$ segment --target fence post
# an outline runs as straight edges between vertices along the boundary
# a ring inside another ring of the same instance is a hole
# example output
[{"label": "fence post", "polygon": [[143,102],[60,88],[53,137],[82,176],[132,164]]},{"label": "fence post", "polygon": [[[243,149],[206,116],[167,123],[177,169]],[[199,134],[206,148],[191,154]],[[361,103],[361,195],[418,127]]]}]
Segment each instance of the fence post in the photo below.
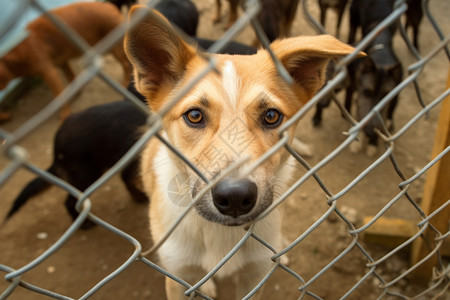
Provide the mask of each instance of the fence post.
[{"label": "fence post", "polygon": [[[424,188],[424,192],[422,204],[422,208],[427,215],[431,213],[446,202],[450,197],[450,155],[444,155],[429,171],[427,175]],[[450,144],[450,95],[442,103],[434,144],[431,156],[434,158]],[[437,260],[436,256],[434,256],[419,267],[413,275],[413,281],[426,283],[431,277],[433,268],[436,264]],[[429,221],[440,233],[445,233],[449,230],[450,208],[447,207],[433,218]],[[411,255],[411,263],[415,264],[430,252],[430,250],[424,239],[420,238],[413,243],[413,247]],[[429,241],[433,241],[435,235],[430,229],[423,234]],[[447,81],[447,88],[450,88],[450,66]]]}]

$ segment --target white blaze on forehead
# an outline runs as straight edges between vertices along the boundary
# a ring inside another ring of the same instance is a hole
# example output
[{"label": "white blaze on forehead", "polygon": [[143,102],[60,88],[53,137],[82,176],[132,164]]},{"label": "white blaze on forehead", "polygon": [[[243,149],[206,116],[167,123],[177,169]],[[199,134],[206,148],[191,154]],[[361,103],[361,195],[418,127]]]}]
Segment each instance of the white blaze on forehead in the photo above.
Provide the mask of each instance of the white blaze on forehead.
[{"label": "white blaze on forehead", "polygon": [[227,98],[228,101],[232,107],[236,107],[240,78],[239,78],[234,65],[232,61],[226,60],[222,69],[222,82]]}]

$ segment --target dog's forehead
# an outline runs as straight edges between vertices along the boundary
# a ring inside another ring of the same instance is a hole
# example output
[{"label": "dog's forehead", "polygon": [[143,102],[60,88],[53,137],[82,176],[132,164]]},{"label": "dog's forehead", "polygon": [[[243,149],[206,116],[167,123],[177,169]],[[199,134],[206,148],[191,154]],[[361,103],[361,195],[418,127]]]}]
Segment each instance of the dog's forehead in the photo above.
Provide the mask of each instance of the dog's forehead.
[{"label": "dog's forehead", "polygon": [[217,66],[219,70],[223,72],[228,70],[233,69],[239,74],[248,78],[256,78],[261,73],[257,71],[262,71],[273,68],[270,63],[268,64],[264,56],[259,53],[252,55],[217,55]]},{"label": "dog's forehead", "polygon": [[218,72],[211,72],[210,76],[206,76],[204,83],[199,85],[206,98],[211,97],[224,101],[224,104],[229,104],[235,108],[241,107],[243,104],[245,107],[247,102],[259,97],[260,94],[274,89],[273,76],[271,70],[275,68],[254,56],[256,55],[249,56],[231,55],[217,55],[217,61],[216,68]]},{"label": "dog's forehead", "polygon": [[236,107],[237,105],[239,91],[241,83],[241,75],[237,73],[236,68],[234,64],[231,60],[225,60],[221,68],[221,72],[222,82],[223,88],[226,94],[225,99],[229,102],[232,107]]}]

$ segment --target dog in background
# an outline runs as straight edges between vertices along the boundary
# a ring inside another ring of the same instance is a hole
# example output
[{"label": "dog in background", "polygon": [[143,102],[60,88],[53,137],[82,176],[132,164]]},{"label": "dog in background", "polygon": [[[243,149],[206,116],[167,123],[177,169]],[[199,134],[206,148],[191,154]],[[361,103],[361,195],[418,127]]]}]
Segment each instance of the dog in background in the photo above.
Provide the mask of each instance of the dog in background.
[{"label": "dog in background", "polygon": [[[59,177],[81,191],[85,190],[120,159],[141,136],[139,130],[145,123],[147,116],[131,103],[127,101],[117,101],[110,103],[94,106],[80,112],[72,114],[67,118],[59,128],[54,138],[53,161],[47,172]],[[143,192],[139,174],[139,161],[134,159],[121,173],[121,177],[132,197],[139,202],[144,202],[148,199]],[[29,182],[14,201],[13,205],[7,215],[7,220],[11,217],[32,197],[49,189],[53,185],[40,177]],[[69,194],[65,200],[66,209],[74,220],[79,216],[75,208],[77,199]],[[134,88],[133,83],[127,89],[144,102],[144,98]],[[90,227],[94,224],[87,219],[81,227],[85,229]]]},{"label": "dog in background", "polygon": [[412,28],[413,34],[413,45],[417,48],[415,49],[419,49],[418,39],[419,31],[419,27],[423,16],[422,1],[423,0],[406,0],[406,2],[408,6],[408,8],[406,12],[406,20],[405,27],[406,31],[410,26]]},{"label": "dog in background", "polygon": [[[226,27],[227,28],[231,27],[238,17],[238,12],[237,12],[239,4],[240,4],[241,0],[228,0],[230,11],[228,21]],[[221,0],[216,0],[216,14],[214,18],[213,19],[213,23],[217,23],[220,22],[221,18],[222,2]]]},{"label": "dog in background", "polygon": [[[145,125],[146,115],[131,103],[124,100],[95,106],[72,115],[61,125],[56,134],[54,140],[53,162],[47,171],[52,174],[67,181],[79,190],[84,190],[97,180],[105,171],[112,167],[141,136],[139,128]],[[52,185],[41,178],[38,177],[29,182],[13,202],[12,206],[6,217],[8,219],[18,212],[21,207],[31,198],[48,189]],[[139,202],[146,202],[147,196],[141,192],[139,161],[134,159],[121,173],[121,177],[132,197]],[[164,16],[167,12],[167,18],[180,28],[193,28],[186,25],[198,22],[198,14],[188,14],[190,20],[183,13],[184,4],[174,6],[170,4],[171,10],[167,10],[168,6],[164,5],[156,6]],[[236,55],[234,54],[247,55],[256,54],[256,49],[252,47],[231,41],[218,53]],[[73,219],[78,218],[78,213],[75,208],[76,200],[73,196],[68,195],[65,202],[66,208]],[[216,41],[193,37],[194,47],[198,46],[203,49],[208,49]],[[144,103],[144,98],[136,89],[132,81],[128,87],[129,91]],[[88,220],[82,226],[83,230],[89,228],[94,224]],[[84,132],[89,128],[89,136]],[[163,1],[168,3],[173,1]],[[185,1],[175,1],[180,3]]]},{"label": "dog in background", "polygon": [[[257,17],[262,27],[268,38],[269,42],[273,42],[275,39],[280,38],[288,37],[297,11],[299,0],[261,0],[261,9]],[[255,41],[254,45],[257,45],[259,43],[259,39]]]},{"label": "dog in background", "polygon": [[[329,106],[335,95],[331,94],[326,96],[316,103],[316,110],[314,115],[312,121],[314,127],[319,127],[322,122],[322,118],[323,110]],[[336,70],[336,64],[335,60],[331,60],[327,66],[325,76],[325,83],[332,79],[335,74]],[[333,93],[337,93],[344,89],[346,89],[350,83],[349,77],[345,77],[347,78],[341,83],[337,85],[333,92]],[[345,109],[349,110],[346,104]]]},{"label": "dog in background", "polygon": [[320,22],[325,28],[326,16],[327,10],[330,8],[334,9],[337,13],[337,21],[335,29],[336,37],[340,38],[340,28],[342,19],[348,0],[318,0],[318,2],[320,10]]},{"label": "dog in background", "polygon": [[[362,37],[364,37],[393,11],[394,0],[352,0],[350,7],[350,24],[348,42],[350,44],[354,44],[356,39],[356,34],[358,29],[361,27]],[[390,31],[394,34],[396,29],[396,25],[395,23],[390,26]]]},{"label": "dog in background", "polygon": [[154,8],[161,13],[174,24],[181,29],[187,34],[191,36],[196,36],[197,29],[199,18],[198,10],[193,2],[189,0],[162,0],[156,4]]},{"label": "dog in background", "polygon": [[120,10],[121,10],[123,6],[126,6],[129,10],[132,5],[137,4],[137,0],[109,0],[107,1],[113,4]]},{"label": "dog in background", "polygon": [[[351,64],[349,68],[350,84],[347,88],[346,107],[350,112],[353,92],[356,91],[357,99],[356,112],[356,116],[358,120],[362,119],[391,91],[402,81],[403,75],[403,71],[402,66],[392,47],[392,36],[389,30],[384,30],[367,48],[368,57],[357,60]],[[367,156],[372,157],[377,153],[378,137],[376,129],[382,130],[382,121],[375,116],[364,125],[364,135],[360,136],[359,140],[353,142],[350,146],[350,151],[357,154],[365,145],[364,139],[367,138],[367,145],[366,152]],[[398,96],[395,96],[381,112],[383,120],[390,131],[394,130],[393,116],[398,100]]]},{"label": "dog in background", "polygon": [[[368,53],[368,57],[352,62],[349,67],[350,84],[347,88],[346,103],[346,108],[350,111],[351,107],[353,92],[357,91],[357,117],[359,121],[376,106],[382,98],[386,96],[391,90],[401,82],[403,74],[402,66],[393,48],[393,38],[396,28],[394,25],[387,28],[377,35],[365,51]],[[357,27],[361,27],[363,37],[365,36],[393,11],[393,0],[353,0],[350,9],[350,30],[349,43],[354,41]],[[365,136],[368,140],[368,145],[366,151],[367,156],[374,156],[377,151],[377,146],[378,136],[375,129],[381,129],[381,121],[374,116],[364,127]],[[383,113],[386,121],[388,129],[393,130],[393,115],[398,99],[396,95],[391,101]],[[361,150],[363,146],[363,137],[358,141],[353,142],[350,147],[351,152],[357,152]]]},{"label": "dog in background", "polygon": [[[261,0],[261,8],[257,16],[257,18],[268,38],[269,42],[271,42],[278,38],[288,37],[295,17],[299,0]],[[228,0],[230,5],[230,14],[227,26],[228,29],[236,20],[238,16],[237,11],[240,0]],[[221,0],[216,0],[217,8],[216,18],[213,20],[216,22],[220,21]],[[256,46],[260,43],[257,39],[252,45]]]},{"label": "dog in background", "polygon": [[[217,41],[196,37],[196,35],[199,19],[199,13],[194,3],[189,0],[162,0],[155,5],[154,9],[161,13],[165,17],[169,20],[171,24],[184,31],[187,35],[191,36],[194,42],[203,49],[207,50]],[[256,53],[256,48],[236,42],[230,41],[218,52],[224,54],[231,54],[250,55]]]},{"label": "dog in background", "polygon": [[[287,84],[278,73],[267,51],[262,49],[257,54],[249,56],[231,55],[213,55],[220,73],[210,72],[177,103],[162,119],[163,130],[160,134],[200,168],[210,181],[218,177],[223,170],[240,157],[249,157],[249,161],[218,182],[214,187],[195,202],[194,206],[158,250],[162,265],[167,271],[192,284],[196,282],[228,253],[245,234],[245,228],[255,222],[254,233],[276,249],[281,250],[281,216],[277,208],[257,222],[258,217],[272,204],[277,193],[275,179],[287,179],[289,172],[283,167],[289,156],[285,149],[279,150],[249,174],[248,169],[251,164],[279,141],[278,128],[306,103],[323,84],[325,67],[331,58],[344,56],[355,50],[330,36],[315,36],[286,39],[274,42],[271,47],[278,58],[293,78],[294,84]],[[129,31],[125,38],[125,50],[135,69],[136,88],[146,98],[151,109],[157,112],[163,107],[174,93],[208,64],[193,47],[183,41],[165,19],[155,11],[148,11],[147,17],[137,26]],[[149,214],[153,239],[158,242],[206,185],[199,177],[157,139],[152,139],[144,150],[141,159],[141,173],[145,191],[151,199]],[[237,284],[236,298],[242,298],[260,281],[272,265],[270,257],[274,254],[251,237],[214,276],[226,276],[234,274]],[[168,299],[185,299],[184,287],[166,277],[166,290]],[[181,177],[185,178],[180,191],[182,198],[174,197],[171,182]],[[209,280],[203,287],[203,291],[212,297],[216,296],[215,285]],[[229,126],[237,127],[240,136],[235,139],[229,135]],[[130,16],[138,10],[148,10],[143,5],[131,8]],[[296,123],[288,131],[292,142]]]},{"label": "dog in background", "polygon": [[[64,81],[60,73],[60,68],[70,82],[75,76],[69,65],[69,60],[78,57],[83,54],[73,42],[45,16],[41,16],[27,25],[28,37],[0,59],[0,90],[5,88],[12,79],[23,76],[39,76],[48,84],[55,96],[61,93],[65,86]],[[54,14],[81,36],[90,46],[95,44],[122,22],[123,18],[118,9],[110,3],[98,2],[81,2],[68,5],[52,10]],[[122,44],[118,44],[110,51],[122,66],[124,72],[123,85],[127,87],[131,73],[131,66],[124,52]],[[63,121],[70,113],[70,107],[67,103],[61,110],[60,117]]]}]

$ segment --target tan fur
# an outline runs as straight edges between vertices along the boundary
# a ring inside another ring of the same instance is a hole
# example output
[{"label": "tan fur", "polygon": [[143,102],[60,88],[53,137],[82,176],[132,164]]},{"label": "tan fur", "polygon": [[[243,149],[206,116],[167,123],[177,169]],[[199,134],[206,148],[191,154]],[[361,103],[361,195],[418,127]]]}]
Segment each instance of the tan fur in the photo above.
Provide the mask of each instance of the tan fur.
[{"label": "tan fur", "polygon": [[[58,69],[60,67],[70,82],[75,77],[68,63],[72,59],[83,55],[78,47],[59,29],[46,16],[41,16],[28,25],[29,36],[7,54],[0,59],[0,90],[6,87],[10,80],[23,76],[39,76],[43,78],[52,90],[54,95],[58,95],[64,88],[64,82]],[[67,5],[53,10],[52,12],[82,37],[89,45],[94,45],[122,22],[123,18],[118,9],[110,3],[94,2],[86,2]],[[124,71],[123,85],[127,87],[131,73],[131,66],[123,50],[123,46],[120,42],[110,51],[122,66]],[[68,104],[61,112],[61,119],[65,119],[71,112]]]},{"label": "tan fur", "polygon": [[[295,38],[278,41],[272,45],[274,52],[294,79],[292,86],[285,82],[278,73],[267,51],[263,50],[252,56],[215,55],[217,69],[222,73],[211,72],[180,100],[162,119],[163,129],[161,133],[211,180],[239,158],[248,157],[249,161],[231,174],[232,178],[247,178],[258,186],[258,196],[255,206],[247,214],[234,217],[222,214],[214,206],[210,191],[197,201],[192,209],[158,250],[162,266],[168,271],[191,284],[195,284],[223,258],[247,232],[243,229],[255,221],[262,212],[269,207],[278,192],[275,181],[290,176],[284,164],[288,158],[287,150],[279,150],[251,173],[245,173],[249,166],[279,141],[278,128],[267,128],[262,125],[262,118],[269,108],[275,108],[284,114],[284,122],[295,114],[317,91],[323,83],[325,66],[330,59],[351,53],[354,49],[329,36]],[[180,88],[207,65],[194,48],[183,41],[173,30],[165,19],[156,12],[149,12],[144,21],[128,33],[125,39],[125,50],[135,68],[135,81],[138,89],[147,99],[152,110],[159,111]],[[143,152],[141,166],[144,188],[152,200],[149,212],[152,236],[155,242],[159,241],[198,194],[206,185],[193,171],[157,139],[152,139]],[[236,297],[241,299],[260,281],[272,265],[270,257],[274,254],[251,237],[218,272],[217,277],[233,275],[237,282]],[[277,250],[282,249],[281,219],[280,211],[276,209],[255,224],[254,232]],[[205,126],[201,128],[188,125],[183,115],[193,108],[200,109],[205,117]],[[167,299],[184,299],[185,287],[168,278],[166,282]],[[183,192],[181,199],[171,198],[172,179],[184,176],[188,179],[177,183]],[[215,286],[209,280],[202,290],[212,297],[216,296]],[[287,129],[292,141],[296,124]],[[132,9],[131,14],[147,8],[138,6]],[[241,136],[232,136],[235,129],[240,132]]]}]

